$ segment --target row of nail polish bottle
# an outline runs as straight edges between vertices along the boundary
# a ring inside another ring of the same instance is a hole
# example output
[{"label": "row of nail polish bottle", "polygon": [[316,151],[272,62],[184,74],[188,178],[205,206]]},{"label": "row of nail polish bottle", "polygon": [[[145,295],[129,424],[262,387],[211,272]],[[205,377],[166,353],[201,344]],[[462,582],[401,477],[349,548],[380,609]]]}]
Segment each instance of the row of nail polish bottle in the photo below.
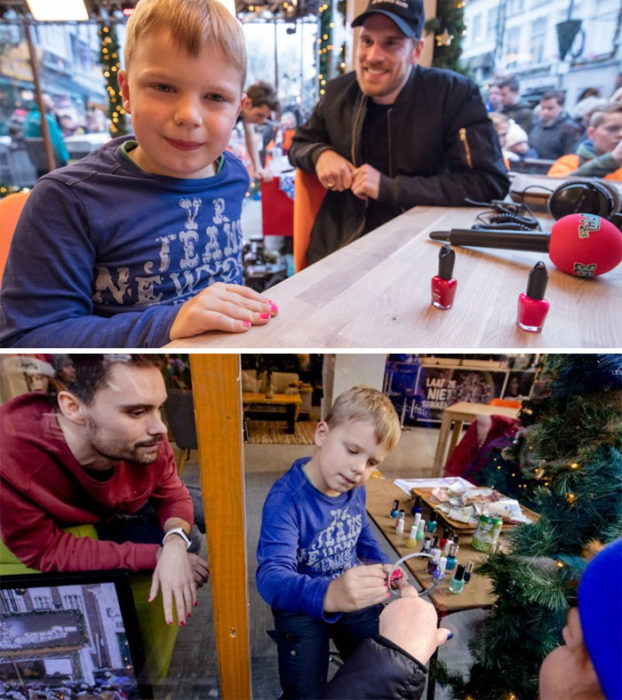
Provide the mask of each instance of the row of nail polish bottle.
[{"label": "row of nail polish bottle", "polygon": [[452,578],[449,583],[449,591],[454,594],[459,594],[463,592],[465,584],[469,582],[471,578],[473,567],[473,562],[469,561],[466,566],[459,564]]},{"label": "row of nail polish bottle", "polygon": [[[544,262],[540,261],[532,269],[529,274],[526,292],[519,295],[518,302],[517,325],[523,330],[531,332],[541,332],[550,304],[544,297],[548,280],[548,275]],[[439,261],[438,274],[433,277],[431,285],[432,293],[432,305],[443,310],[450,309],[453,304],[458,280],[452,277],[455,260],[455,253],[449,245],[444,244],[439,251]]]}]

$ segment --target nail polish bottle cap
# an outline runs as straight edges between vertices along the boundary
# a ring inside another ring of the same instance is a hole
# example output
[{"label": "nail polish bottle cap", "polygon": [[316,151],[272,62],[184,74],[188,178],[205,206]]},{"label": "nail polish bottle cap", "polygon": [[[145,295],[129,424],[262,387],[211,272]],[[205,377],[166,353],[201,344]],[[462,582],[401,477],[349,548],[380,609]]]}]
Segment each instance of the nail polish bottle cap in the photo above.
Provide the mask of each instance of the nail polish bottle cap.
[{"label": "nail polish bottle cap", "polygon": [[462,581],[464,576],[465,570],[463,565],[458,565],[456,571],[454,575],[454,579],[460,581]]},{"label": "nail polish bottle cap", "polygon": [[452,277],[455,259],[455,252],[448,244],[444,244],[439,251],[439,261],[438,276],[443,279],[451,279]]},{"label": "nail polish bottle cap", "polygon": [[474,565],[473,561],[469,561],[466,566],[466,571],[470,573],[471,573],[474,567]]},{"label": "nail polish bottle cap", "polygon": [[445,574],[447,561],[446,557],[441,556],[439,560],[439,577],[441,577]]},{"label": "nail polish bottle cap", "polygon": [[539,300],[544,298],[545,293],[548,281],[548,276],[546,267],[543,261],[539,261],[532,269],[529,274],[526,292],[526,296],[530,298]]}]

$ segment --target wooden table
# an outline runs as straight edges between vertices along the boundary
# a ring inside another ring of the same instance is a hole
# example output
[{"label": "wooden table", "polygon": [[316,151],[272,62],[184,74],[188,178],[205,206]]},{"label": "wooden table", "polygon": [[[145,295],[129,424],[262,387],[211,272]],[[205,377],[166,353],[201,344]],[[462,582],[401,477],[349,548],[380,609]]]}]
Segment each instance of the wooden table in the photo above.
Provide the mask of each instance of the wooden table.
[{"label": "wooden table", "polygon": [[[414,518],[410,513],[414,501],[389,479],[379,478],[370,480],[367,484],[367,513],[400,558],[406,555],[420,551],[421,547],[409,548],[406,543]],[[428,597],[438,613],[440,619],[452,613],[473,609],[487,609],[492,607],[495,601],[491,580],[487,577],[473,572],[471,579],[464,587],[461,594],[449,593],[449,583],[454,571],[446,573],[445,577]],[[470,560],[476,568],[485,561],[487,555],[471,547],[472,535],[456,532],[460,536],[457,564],[466,565]],[[432,578],[426,571],[428,559],[421,557],[406,561],[403,565],[423,590],[432,585]],[[399,535],[395,533],[395,518],[391,518],[389,514],[396,498],[399,502],[399,507],[407,512],[404,533]],[[427,696],[428,700],[433,700],[435,689],[434,669],[437,653],[430,659]],[[429,515],[425,503],[423,509],[423,517],[427,520]],[[531,516],[538,517],[530,511]]]},{"label": "wooden table", "polygon": [[[421,547],[410,548],[406,547],[409,531],[414,519],[410,512],[414,500],[408,496],[389,479],[371,479],[367,485],[367,512],[399,557],[419,551]],[[447,572],[445,577],[438,586],[428,597],[441,618],[452,613],[472,609],[486,609],[492,607],[494,600],[490,578],[474,573],[460,594],[449,593],[449,585],[453,572]],[[402,565],[423,589],[429,588],[433,579],[426,571],[428,559],[423,557],[409,560]],[[457,560],[459,564],[465,565],[472,560],[475,567],[486,559],[486,554],[473,549],[471,545],[472,536],[461,535]],[[399,500],[399,508],[403,508],[406,512],[405,532],[400,535],[395,534],[395,519],[389,516],[395,498]],[[437,651],[429,661],[429,672],[427,698],[433,700],[435,691],[434,669]],[[425,511],[423,517],[427,519],[428,515]]]},{"label": "wooden table", "polygon": [[[302,404],[302,400],[299,394],[273,394],[270,398],[261,393],[244,392],[242,393],[245,417],[251,418],[255,417],[259,418],[272,419],[276,418],[280,419],[285,418],[288,424],[287,432],[292,434],[295,433],[295,422],[297,411]],[[271,412],[270,409],[274,407],[285,408],[285,414]]]},{"label": "wooden table", "polygon": [[[388,478],[370,479],[367,485],[367,510],[370,517],[396,552],[400,557],[419,551],[422,547],[408,548],[406,544],[409,532],[414,519],[410,513],[414,500],[408,496]],[[429,596],[437,611],[442,615],[473,608],[490,608],[494,602],[490,580],[486,577],[474,573],[469,583],[465,585],[463,592],[457,595],[449,592],[448,585],[453,572],[448,572],[445,578]],[[472,548],[471,543],[472,535],[460,535],[460,548],[458,554],[458,563],[465,565],[472,560],[476,566],[485,560],[486,555]],[[416,558],[405,562],[403,566],[407,568],[419,585],[424,589],[431,585],[433,579],[426,572],[427,558]],[[395,518],[391,518],[389,514],[395,499],[399,499],[399,508],[406,510],[405,532],[400,535],[395,534]],[[422,516],[427,520],[427,512]]]},{"label": "wooden table", "polygon": [[[448,456],[456,446],[462,430],[464,422],[471,422],[481,415],[499,415],[514,418],[519,414],[519,408],[464,402],[458,402],[444,409],[433,465],[433,476],[441,476]],[[448,450],[447,445],[453,423],[451,438]]]},{"label": "wooden table", "polygon": [[431,306],[430,280],[437,273],[439,244],[429,239],[430,231],[471,226],[479,209],[470,208],[420,207],[413,208],[358,240],[268,290],[268,296],[280,307],[279,315],[264,326],[239,334],[212,332],[171,342],[167,347],[294,348],[416,348],[423,352],[441,348],[618,348],[622,346],[622,325],[619,321],[619,312],[622,307],[622,266],[594,279],[581,279],[567,275],[548,263],[549,281],[546,295],[551,305],[542,333],[528,333],[516,328],[517,295],[525,291],[528,273],[537,261],[548,258],[547,254],[512,250],[455,247],[456,259],[454,272],[458,285],[453,309],[442,311]]}]

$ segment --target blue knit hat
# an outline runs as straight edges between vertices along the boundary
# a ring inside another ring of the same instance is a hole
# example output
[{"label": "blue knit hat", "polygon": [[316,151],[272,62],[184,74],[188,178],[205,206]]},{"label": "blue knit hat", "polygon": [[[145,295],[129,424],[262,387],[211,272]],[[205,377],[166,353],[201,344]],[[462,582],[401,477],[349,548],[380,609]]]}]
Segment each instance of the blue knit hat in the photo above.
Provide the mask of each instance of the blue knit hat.
[{"label": "blue knit hat", "polygon": [[607,546],[590,561],[585,570],[579,585],[578,594],[579,612],[584,642],[598,678],[602,690],[607,700],[621,700],[622,691],[622,538]]}]

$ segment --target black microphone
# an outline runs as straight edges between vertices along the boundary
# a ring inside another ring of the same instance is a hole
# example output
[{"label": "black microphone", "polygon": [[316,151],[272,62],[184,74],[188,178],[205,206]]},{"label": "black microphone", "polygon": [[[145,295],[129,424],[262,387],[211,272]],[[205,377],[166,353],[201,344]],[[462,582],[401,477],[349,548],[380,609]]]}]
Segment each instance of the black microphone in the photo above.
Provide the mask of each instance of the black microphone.
[{"label": "black microphone", "polygon": [[483,230],[467,229],[458,229],[454,228],[449,231],[435,231],[430,233],[430,238],[439,241],[446,241],[453,245],[511,249],[541,252],[548,252],[552,234],[531,232],[487,229]]},{"label": "black microphone", "polygon": [[616,267],[622,260],[622,231],[609,221],[596,215],[575,213],[563,217],[554,223],[550,234],[520,231],[461,229],[453,229],[449,231],[436,231],[429,234],[431,239],[457,245],[494,248],[500,248],[540,252],[548,252],[553,263],[561,270],[571,275],[583,277],[593,277],[604,273]]}]

